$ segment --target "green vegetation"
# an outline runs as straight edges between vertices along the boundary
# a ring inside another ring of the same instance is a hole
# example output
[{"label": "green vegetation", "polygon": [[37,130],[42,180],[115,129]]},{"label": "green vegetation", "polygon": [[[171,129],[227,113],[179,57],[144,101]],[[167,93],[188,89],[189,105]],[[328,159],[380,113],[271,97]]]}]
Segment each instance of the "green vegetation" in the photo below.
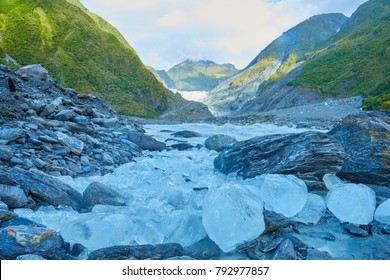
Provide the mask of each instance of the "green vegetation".
[{"label": "green vegetation", "polygon": [[351,18],[343,27],[338,34],[329,41],[318,51],[312,55],[304,65],[304,69],[300,75],[289,84],[313,89],[319,91],[325,97],[347,97],[361,95],[365,96],[363,108],[368,110],[377,109],[389,109],[390,97],[390,2],[386,0],[373,0],[365,3],[353,14]]},{"label": "green vegetation", "polygon": [[234,66],[230,64],[226,64],[220,65],[215,63],[211,61],[195,61],[187,60],[170,69],[167,73],[172,78],[178,90],[195,91],[209,91],[214,88],[220,83],[230,77],[237,73],[238,71]]},{"label": "green vegetation", "polygon": [[248,68],[237,76],[230,85],[230,89],[234,90],[239,88],[259,78],[264,71],[270,68],[273,64],[277,63],[274,57],[265,57],[257,62],[257,63]]},{"label": "green vegetation", "polygon": [[38,0],[34,1],[24,0],[2,0],[0,7],[0,63],[16,68],[14,64],[5,59],[6,53],[22,65],[39,63],[45,67],[64,87],[70,87],[75,89],[79,92],[98,95],[121,114],[132,115],[144,117],[154,117],[166,110],[184,102],[180,97],[165,89],[145,67],[135,52],[116,29],[99,17],[89,12],[76,0]]}]

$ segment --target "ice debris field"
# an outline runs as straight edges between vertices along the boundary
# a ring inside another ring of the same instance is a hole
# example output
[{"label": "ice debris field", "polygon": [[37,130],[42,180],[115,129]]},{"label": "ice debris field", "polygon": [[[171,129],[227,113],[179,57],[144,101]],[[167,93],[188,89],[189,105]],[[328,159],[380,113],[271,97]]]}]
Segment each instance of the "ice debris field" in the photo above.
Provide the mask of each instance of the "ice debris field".
[{"label": "ice debris field", "polygon": [[[230,252],[243,243],[256,239],[265,229],[263,213],[264,209],[276,212],[303,224],[317,224],[328,208],[340,221],[364,225],[370,223],[374,218],[382,223],[390,224],[390,201],[385,201],[375,210],[375,192],[363,185],[345,184],[334,175],[330,174],[323,178],[329,191],[326,197],[308,192],[306,185],[303,181],[293,176],[279,175],[263,175],[246,181],[232,174],[226,176],[214,169],[213,160],[219,153],[203,148],[195,148],[185,151],[176,151],[148,152],[134,162],[118,167],[109,175],[73,179],[69,177],[59,178],[82,193],[92,182],[99,182],[120,193],[126,200],[126,206],[113,206],[95,205],[90,213],[80,213],[66,207],[41,207],[37,212],[27,209],[15,209],[19,216],[31,219],[59,232],[67,242],[83,244],[90,250],[117,245],[142,244],[179,243],[184,247],[194,244],[208,236],[225,252]],[[305,131],[292,128],[261,124],[241,127],[228,124],[222,126],[199,124],[172,125],[150,125],[145,127],[148,134],[161,141],[171,141],[171,133],[183,130],[190,130],[200,133],[200,137],[186,139],[191,145],[203,144],[207,137],[217,134],[225,134],[243,140],[257,136]],[[311,242],[318,247],[324,243]]]}]

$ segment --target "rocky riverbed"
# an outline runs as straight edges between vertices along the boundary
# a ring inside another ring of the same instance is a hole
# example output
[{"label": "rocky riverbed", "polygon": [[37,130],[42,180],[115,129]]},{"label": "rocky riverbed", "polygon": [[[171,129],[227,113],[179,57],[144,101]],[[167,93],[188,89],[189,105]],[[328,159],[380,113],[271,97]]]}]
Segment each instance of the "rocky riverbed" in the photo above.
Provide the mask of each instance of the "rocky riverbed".
[{"label": "rocky riverbed", "polygon": [[[325,122],[320,118],[317,122],[262,118],[219,118],[200,123],[186,123],[166,121],[154,122],[119,116],[97,97],[79,94],[70,89],[60,88],[41,66],[36,65],[21,69],[16,73],[5,67],[0,68],[0,259],[263,259],[390,259],[390,117],[388,112],[373,112],[347,116],[341,121],[333,119]],[[284,123],[290,126],[277,126],[271,122]]]}]

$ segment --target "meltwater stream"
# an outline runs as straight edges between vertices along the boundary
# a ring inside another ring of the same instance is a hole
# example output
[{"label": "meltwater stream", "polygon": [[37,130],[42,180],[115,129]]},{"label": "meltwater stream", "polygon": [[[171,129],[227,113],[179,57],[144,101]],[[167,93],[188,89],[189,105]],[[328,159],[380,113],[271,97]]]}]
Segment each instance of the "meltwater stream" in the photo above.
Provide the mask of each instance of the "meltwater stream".
[{"label": "meltwater stream", "polygon": [[[202,223],[203,201],[208,189],[216,188],[226,183],[233,183],[242,185],[251,184],[250,180],[244,181],[234,175],[225,175],[215,170],[213,164],[213,160],[219,153],[203,148],[180,151],[145,152],[143,156],[132,162],[116,168],[113,173],[101,176],[74,179],[70,177],[59,178],[82,193],[91,182],[99,182],[121,193],[127,200],[125,207],[97,205],[88,213],[80,213],[66,207],[41,207],[37,212],[27,209],[18,209],[14,211],[20,216],[31,219],[59,232],[68,243],[79,243],[91,250],[117,245],[175,243],[179,243],[184,247],[192,244],[205,238],[207,234]],[[243,140],[258,136],[277,134],[302,132],[306,130],[263,124],[258,124],[247,126],[237,126],[229,124],[220,126],[197,123],[193,124],[169,125],[149,125],[145,126],[146,133],[169,145],[178,141],[186,141],[192,145],[203,144],[206,138],[216,134],[224,134],[232,136],[239,140]],[[185,139],[175,138],[170,134],[184,130],[190,130],[200,133],[200,137]]]}]

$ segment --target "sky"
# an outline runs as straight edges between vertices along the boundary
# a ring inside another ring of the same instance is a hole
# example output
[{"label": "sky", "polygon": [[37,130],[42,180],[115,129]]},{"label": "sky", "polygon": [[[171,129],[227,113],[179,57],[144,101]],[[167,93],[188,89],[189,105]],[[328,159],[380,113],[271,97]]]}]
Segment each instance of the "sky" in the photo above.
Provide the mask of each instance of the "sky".
[{"label": "sky", "polygon": [[339,12],[349,17],[365,0],[79,0],[86,8],[102,17],[118,29],[135,50],[145,65],[152,66],[157,69],[167,70],[186,59],[199,60],[210,60],[220,63],[232,63],[238,68],[244,68],[270,43],[284,32],[313,15]]}]

